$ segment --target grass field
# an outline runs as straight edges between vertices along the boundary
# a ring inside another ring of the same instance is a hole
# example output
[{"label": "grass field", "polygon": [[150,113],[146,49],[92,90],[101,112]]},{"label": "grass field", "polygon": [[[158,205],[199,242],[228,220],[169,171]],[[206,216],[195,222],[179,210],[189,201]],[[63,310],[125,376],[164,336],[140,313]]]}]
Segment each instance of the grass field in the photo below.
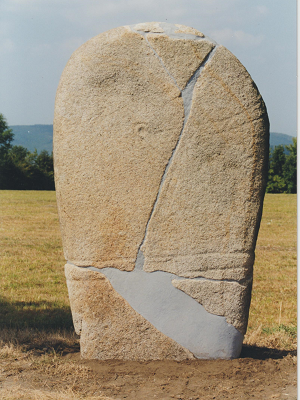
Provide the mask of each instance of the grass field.
[{"label": "grass field", "polygon": [[[6,335],[10,328],[14,333],[16,329],[32,328],[39,331],[52,332],[63,330],[72,336],[73,328],[64,273],[64,262],[55,197],[55,192],[21,191],[0,191],[1,217],[0,243],[1,247],[0,286],[0,327]],[[263,216],[257,244],[252,299],[248,329],[244,343],[289,350],[296,348],[296,279],[297,275],[296,264],[296,195],[284,194],[266,194]]]},{"label": "grass field", "polygon": [[266,345],[288,349],[296,349],[297,321],[297,200],[296,195],[288,194],[266,194],[264,203],[263,214],[256,249],[256,257],[254,268],[253,287],[248,329],[245,342],[251,344]]},{"label": "grass field", "polygon": [[64,262],[55,197],[55,192],[21,191],[0,191],[1,215],[1,251],[2,257],[0,273],[1,298],[0,327],[33,327],[41,329],[71,328],[72,322],[68,301],[66,284],[63,270]]}]

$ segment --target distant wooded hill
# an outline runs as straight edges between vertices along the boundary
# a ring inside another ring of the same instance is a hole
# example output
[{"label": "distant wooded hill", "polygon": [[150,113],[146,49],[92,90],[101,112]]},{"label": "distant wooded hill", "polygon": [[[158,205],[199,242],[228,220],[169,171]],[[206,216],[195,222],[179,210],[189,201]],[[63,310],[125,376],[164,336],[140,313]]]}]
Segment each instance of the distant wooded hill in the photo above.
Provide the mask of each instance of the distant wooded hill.
[{"label": "distant wooded hill", "polygon": [[[52,151],[53,129],[53,125],[14,125],[9,128],[13,129],[14,137],[13,145],[20,145],[27,148],[28,150],[33,151],[36,149],[39,152],[43,150],[47,150],[50,154]],[[272,147],[280,145],[288,145],[293,143],[291,136],[281,133],[270,132],[270,146]]]},{"label": "distant wooded hill", "polygon": [[293,139],[292,141],[293,136],[291,136],[284,134],[280,133],[270,132],[270,146],[273,147],[280,145],[289,145],[293,143]]},{"label": "distant wooded hill", "polygon": [[36,149],[39,152],[43,150],[47,150],[51,154],[53,147],[53,124],[49,125],[16,125],[8,127],[13,130],[14,135],[14,139],[11,145],[20,145],[26,148],[32,152]]}]

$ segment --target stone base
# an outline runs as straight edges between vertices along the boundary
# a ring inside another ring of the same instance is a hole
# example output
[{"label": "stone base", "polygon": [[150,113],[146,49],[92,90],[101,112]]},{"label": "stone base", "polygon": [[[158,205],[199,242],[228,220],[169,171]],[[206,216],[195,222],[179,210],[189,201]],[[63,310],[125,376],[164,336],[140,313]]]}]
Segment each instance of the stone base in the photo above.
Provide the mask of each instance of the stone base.
[{"label": "stone base", "polygon": [[171,339],[160,332],[138,313],[114,290],[109,281],[103,274],[74,266],[66,263],[65,270],[75,331],[80,337],[81,354],[83,358],[105,360],[109,359],[130,360],[137,360],[141,361],[170,359],[178,361],[195,358],[191,352],[181,346]]},{"label": "stone base", "polygon": [[[191,314],[197,314],[191,324],[184,322],[181,332],[176,332],[180,323],[174,327],[174,338],[171,338],[173,330],[169,330],[167,335],[157,328],[131,306],[131,298],[127,301],[114,289],[115,279],[108,278],[102,273],[79,267],[68,263],[65,268],[72,314],[76,333],[80,335],[81,354],[83,358],[104,360],[111,359],[144,361],[169,359],[179,361],[198,358],[208,359],[213,358],[234,358],[239,356],[242,347],[243,335],[232,326],[226,323],[225,318],[207,313],[203,307],[192,298],[176,288],[170,282],[170,287],[179,298],[182,304],[187,300],[187,306],[192,305],[193,309]],[[142,274],[153,275],[140,271],[134,272],[121,272],[125,274],[131,274],[136,290],[136,298],[150,289],[145,288]],[[161,315],[161,319],[168,319],[167,315],[163,316],[164,304],[156,312]],[[197,325],[197,320],[204,315],[203,327]],[[177,342],[177,337],[183,338],[184,345]],[[122,271],[111,269],[118,273]],[[182,319],[179,313],[177,319]],[[125,286],[128,287],[128,278]],[[190,310],[186,309],[187,316]],[[152,297],[156,297],[155,291]],[[168,329],[171,323],[167,323]]]}]

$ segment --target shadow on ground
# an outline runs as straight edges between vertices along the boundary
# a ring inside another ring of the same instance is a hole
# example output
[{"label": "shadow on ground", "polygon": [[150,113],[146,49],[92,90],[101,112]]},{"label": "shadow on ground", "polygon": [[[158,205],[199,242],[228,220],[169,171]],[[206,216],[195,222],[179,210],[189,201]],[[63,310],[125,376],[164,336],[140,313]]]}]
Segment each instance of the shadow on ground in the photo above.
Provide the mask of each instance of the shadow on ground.
[{"label": "shadow on ground", "polygon": [[27,302],[19,301],[13,302],[9,301],[4,297],[0,297],[0,328],[15,328],[20,329],[29,328],[33,328],[45,330],[58,329],[73,329],[73,323],[70,308],[66,306],[64,307],[58,305],[52,302],[43,301],[37,302]]},{"label": "shadow on ground", "polygon": [[[8,340],[14,336],[19,344],[25,344],[28,349],[39,350],[49,346],[56,351],[73,352],[79,352],[79,346],[78,339],[74,333],[72,318],[70,308],[66,306],[60,307],[54,303],[44,301],[38,302],[11,302],[0,296],[0,329],[6,331],[5,339],[0,333],[0,339]],[[247,358],[263,360],[270,359],[281,359],[289,355],[296,356],[296,350],[291,351],[257,346],[244,345],[241,353],[240,358]],[[52,333],[62,331],[63,330],[68,331],[73,337],[74,341],[71,345],[63,340],[56,339],[51,341],[50,345],[48,336],[41,337],[37,340],[36,333],[42,331],[47,331]],[[23,332],[28,329],[29,335],[18,334],[18,331]],[[6,334],[11,330],[12,334]],[[36,339],[32,340],[35,336]]]},{"label": "shadow on ground", "polygon": [[2,345],[11,344],[21,346],[24,351],[33,351],[33,355],[40,355],[48,353],[54,353],[64,355],[71,353],[79,353],[80,349],[79,342],[79,338],[74,331],[70,308],[66,306],[62,307],[52,302],[41,301],[39,302],[25,302],[19,301],[13,302],[9,301],[3,297],[0,297],[0,342]]},{"label": "shadow on ground", "polygon": [[282,350],[271,348],[264,347],[260,347],[248,345],[243,345],[242,351],[240,357],[241,358],[248,358],[264,360],[269,359],[281,359],[289,355],[294,356],[298,355],[296,350],[289,351],[287,350]]}]

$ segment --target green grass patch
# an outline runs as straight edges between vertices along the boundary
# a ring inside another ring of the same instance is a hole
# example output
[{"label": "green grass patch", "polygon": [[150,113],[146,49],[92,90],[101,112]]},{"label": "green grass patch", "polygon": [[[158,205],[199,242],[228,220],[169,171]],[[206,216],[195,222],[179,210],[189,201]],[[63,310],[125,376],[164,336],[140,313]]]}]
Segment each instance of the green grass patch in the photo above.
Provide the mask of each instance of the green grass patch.
[{"label": "green grass patch", "polygon": [[284,332],[291,336],[292,338],[296,338],[297,336],[297,326],[286,326],[281,324],[277,327],[269,328],[270,327],[264,328],[262,329],[263,333],[269,335],[273,334],[277,332]]}]

